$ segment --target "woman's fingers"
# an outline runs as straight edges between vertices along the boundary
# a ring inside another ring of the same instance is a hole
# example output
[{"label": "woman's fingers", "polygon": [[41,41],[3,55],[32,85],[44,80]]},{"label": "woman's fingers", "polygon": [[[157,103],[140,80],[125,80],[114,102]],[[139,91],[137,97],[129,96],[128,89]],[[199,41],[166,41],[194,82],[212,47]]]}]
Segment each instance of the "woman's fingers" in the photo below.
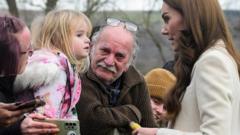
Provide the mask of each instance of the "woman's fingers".
[{"label": "woman's fingers", "polygon": [[41,122],[33,120],[32,125],[30,125],[34,128],[57,128],[57,125],[52,123],[44,122],[41,121]]},{"label": "woman's fingers", "polygon": [[18,110],[14,111],[9,111],[9,113],[10,117],[8,118],[11,118],[18,117],[24,114],[25,113],[21,110]]},{"label": "woman's fingers", "polygon": [[52,128],[45,128],[41,129],[37,128],[29,128],[25,134],[32,134],[30,135],[35,134],[55,134],[59,132],[59,129],[55,128],[51,129]]},{"label": "woman's fingers", "polygon": [[32,113],[27,116],[31,117],[32,119],[43,120],[47,118],[44,116],[44,115],[36,113]]},{"label": "woman's fingers", "polygon": [[21,115],[22,117],[24,113],[29,112],[31,112],[29,111],[33,109],[28,108],[30,109],[17,110],[13,111],[7,110],[5,110],[5,115],[6,113],[5,118],[2,119],[10,119],[8,120],[15,119],[13,120],[17,119],[21,119],[22,118]]},{"label": "woman's fingers", "polygon": [[[59,132],[59,130],[56,125],[52,123],[44,122],[42,120],[38,121],[40,119],[32,120],[32,118],[30,118],[34,116],[38,117],[38,115],[36,114],[33,114],[29,115],[26,119],[25,118],[21,126],[22,132],[25,134],[23,135],[32,134],[30,135],[35,134],[44,134],[48,133],[50,134],[54,134]],[[28,117],[30,116],[31,116],[31,117]]]},{"label": "woman's fingers", "polygon": [[5,127],[9,126],[10,125],[23,118],[21,111],[10,111],[6,109],[1,108],[0,111],[0,124]]},{"label": "woman's fingers", "polygon": [[140,128],[136,129],[133,133],[132,131],[133,135],[155,135],[156,134],[158,129],[156,128]]},{"label": "woman's fingers", "polygon": [[15,123],[24,117],[14,117],[12,118],[6,121],[8,122],[7,123],[6,122],[7,126],[11,125]]},{"label": "woman's fingers", "polygon": [[[7,118],[1,119],[0,125],[4,127],[7,127],[13,124],[19,120],[21,119],[17,117],[13,117],[11,118]],[[0,111],[1,111],[1,110],[0,109]]]},{"label": "woman's fingers", "polygon": [[16,108],[16,103],[4,103],[0,102],[0,108],[7,109],[8,110],[12,110]]}]

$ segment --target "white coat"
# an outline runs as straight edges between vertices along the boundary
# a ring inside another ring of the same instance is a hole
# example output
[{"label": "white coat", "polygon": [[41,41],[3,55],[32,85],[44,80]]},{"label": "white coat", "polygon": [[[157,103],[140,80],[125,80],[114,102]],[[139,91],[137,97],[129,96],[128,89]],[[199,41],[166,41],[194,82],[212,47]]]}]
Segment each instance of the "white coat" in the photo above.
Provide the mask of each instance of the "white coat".
[{"label": "white coat", "polygon": [[228,53],[226,49],[223,41],[219,40],[216,45],[205,51],[196,62],[193,68],[192,72],[192,76],[190,84],[187,88],[181,104],[182,108],[178,116],[177,117],[174,129],[158,129],[157,135],[240,135],[240,83],[237,65],[232,56]]}]

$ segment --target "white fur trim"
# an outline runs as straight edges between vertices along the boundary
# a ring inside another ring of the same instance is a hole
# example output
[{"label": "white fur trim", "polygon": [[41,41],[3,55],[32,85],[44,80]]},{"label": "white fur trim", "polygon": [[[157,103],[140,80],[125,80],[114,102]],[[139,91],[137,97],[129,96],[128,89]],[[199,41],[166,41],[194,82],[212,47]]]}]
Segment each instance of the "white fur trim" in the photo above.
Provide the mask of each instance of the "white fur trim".
[{"label": "white fur trim", "polygon": [[25,90],[28,88],[37,88],[44,85],[48,85],[49,83],[54,82],[55,79],[57,79],[58,75],[61,71],[61,70],[56,64],[52,63],[48,63],[34,62],[35,63],[28,64],[25,70],[22,74],[19,75],[18,74],[14,83],[14,92],[18,92],[17,93]]}]

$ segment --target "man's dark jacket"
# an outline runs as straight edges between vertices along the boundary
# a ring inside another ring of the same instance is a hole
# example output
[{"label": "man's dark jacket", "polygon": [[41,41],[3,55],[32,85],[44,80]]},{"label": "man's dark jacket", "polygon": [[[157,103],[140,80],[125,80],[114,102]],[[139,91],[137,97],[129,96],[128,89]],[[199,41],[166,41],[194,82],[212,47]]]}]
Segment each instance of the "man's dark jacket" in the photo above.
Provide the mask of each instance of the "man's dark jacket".
[{"label": "man's dark jacket", "polygon": [[[15,77],[13,76],[9,76],[11,77],[0,77],[0,102],[9,103],[10,103],[14,102],[15,98],[13,94],[13,84]],[[20,125],[21,121],[19,121],[14,124],[10,126],[5,128],[6,127],[0,127],[0,135],[21,135]]]},{"label": "man's dark jacket", "polygon": [[78,115],[80,122],[81,135],[113,135],[114,130],[118,130],[122,134],[131,134],[131,130],[129,127],[129,122],[134,121],[138,123],[144,127],[156,127],[154,120],[150,104],[150,99],[146,85],[143,76],[132,66],[130,66],[127,72],[126,72],[121,76],[122,84],[120,88],[121,90],[116,105],[110,105],[109,102],[110,93],[107,89],[105,85],[98,79],[91,69],[85,74],[81,75],[82,85],[82,91],[80,99],[77,105],[77,109]]}]

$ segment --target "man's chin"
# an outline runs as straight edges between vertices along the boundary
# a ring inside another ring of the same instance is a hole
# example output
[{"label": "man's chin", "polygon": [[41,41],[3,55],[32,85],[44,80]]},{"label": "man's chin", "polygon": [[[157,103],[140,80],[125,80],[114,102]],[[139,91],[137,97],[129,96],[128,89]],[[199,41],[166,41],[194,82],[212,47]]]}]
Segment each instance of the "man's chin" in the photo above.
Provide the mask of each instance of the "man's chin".
[{"label": "man's chin", "polygon": [[109,83],[111,84],[114,80],[112,76],[105,73],[98,73],[97,76],[99,78],[106,84],[110,84]]},{"label": "man's chin", "polygon": [[102,77],[102,81],[105,83],[103,84],[110,85],[114,82],[114,80],[103,78]]}]

